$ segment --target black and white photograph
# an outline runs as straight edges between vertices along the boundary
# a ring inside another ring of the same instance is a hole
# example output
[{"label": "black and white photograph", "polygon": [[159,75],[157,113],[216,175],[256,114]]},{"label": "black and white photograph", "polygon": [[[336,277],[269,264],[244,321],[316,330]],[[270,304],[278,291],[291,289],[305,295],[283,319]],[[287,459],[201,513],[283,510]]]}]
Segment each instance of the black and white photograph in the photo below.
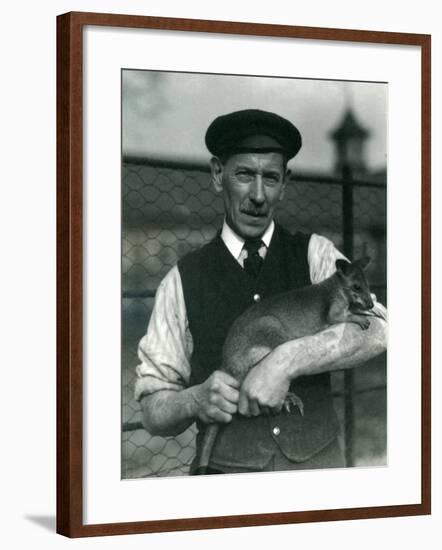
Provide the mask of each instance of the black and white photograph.
[{"label": "black and white photograph", "polygon": [[387,415],[387,115],[388,83],[122,69],[122,479],[363,467],[388,466]]},{"label": "black and white photograph", "polygon": [[442,291],[442,214],[442,186],[430,184],[442,180],[442,28],[436,2],[359,4],[349,0],[300,2],[217,2],[165,0],[83,0],[36,3],[19,1],[4,4],[2,35],[3,211],[3,334],[2,345],[4,426],[2,534],[3,548],[83,549],[103,543],[107,549],[268,550],[280,545],[304,549],[377,550],[393,545],[401,550],[438,549],[442,535],[442,398]]}]

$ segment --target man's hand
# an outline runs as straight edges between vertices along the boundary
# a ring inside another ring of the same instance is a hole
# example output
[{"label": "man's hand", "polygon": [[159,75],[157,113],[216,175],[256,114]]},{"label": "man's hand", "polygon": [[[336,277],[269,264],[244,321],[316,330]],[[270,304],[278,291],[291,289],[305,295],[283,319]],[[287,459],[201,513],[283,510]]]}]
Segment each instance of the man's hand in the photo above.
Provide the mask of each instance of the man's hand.
[{"label": "man's hand", "polygon": [[385,322],[375,316],[370,317],[370,327],[363,332],[357,325],[350,323],[344,323],[332,326],[316,334],[287,342],[277,347],[248,373],[241,387],[238,410],[240,414],[247,416],[254,416],[280,411],[283,405],[290,386],[290,382],[300,376],[311,375],[356,367],[386,350],[387,334]]},{"label": "man's hand", "polygon": [[283,369],[278,368],[279,366],[274,357],[270,354],[251,370],[245,378],[241,387],[238,407],[239,413],[245,416],[257,416],[260,414],[267,414],[279,412],[283,405],[289,389],[290,380],[286,375]]},{"label": "man's hand", "polygon": [[239,394],[239,382],[233,377],[222,371],[216,371],[202,384],[191,388],[195,409],[195,416],[205,423],[229,423],[232,419],[232,415],[236,413],[238,408]]}]

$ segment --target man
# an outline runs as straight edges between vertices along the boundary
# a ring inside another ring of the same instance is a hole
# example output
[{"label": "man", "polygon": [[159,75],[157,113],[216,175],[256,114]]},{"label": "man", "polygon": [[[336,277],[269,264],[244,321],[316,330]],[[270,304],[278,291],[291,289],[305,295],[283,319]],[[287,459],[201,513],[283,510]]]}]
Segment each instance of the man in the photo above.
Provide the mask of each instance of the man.
[{"label": "man", "polygon": [[[257,110],[244,110],[217,117],[206,132],[206,145],[212,154],[211,171],[214,190],[224,198],[225,218],[222,230],[213,241],[182,259],[166,276],[159,287],[147,333],[140,343],[135,394],[143,409],[143,423],[151,434],[176,435],[196,421],[198,427],[197,454],[190,471],[196,472],[203,434],[208,423],[218,422],[224,424],[213,451],[209,473],[224,473],[334,467],[344,466],[343,454],[338,442],[338,423],[333,406],[330,385],[330,371],[352,367],[384,351],[386,346],[386,327],[384,321],[374,316],[368,332],[353,324],[344,324],[331,327],[318,334],[282,344],[251,370],[240,387],[236,379],[220,370],[222,345],[233,321],[252,303],[272,294],[321,281],[334,272],[336,259],[343,257],[328,240],[318,235],[290,234],[273,221],[275,208],[283,197],[289,174],[287,163],[301,148],[301,134],[292,123],[273,113]],[[304,404],[304,416],[297,410],[282,412],[283,402],[291,385]],[[375,303],[375,310],[385,318],[383,307]]]}]

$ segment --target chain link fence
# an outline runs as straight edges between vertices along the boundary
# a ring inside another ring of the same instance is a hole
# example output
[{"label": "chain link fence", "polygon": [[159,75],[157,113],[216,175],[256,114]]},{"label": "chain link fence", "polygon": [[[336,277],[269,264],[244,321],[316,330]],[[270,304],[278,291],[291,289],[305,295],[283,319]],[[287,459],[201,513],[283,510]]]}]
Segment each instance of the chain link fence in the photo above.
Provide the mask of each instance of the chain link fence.
[{"label": "chain link fence", "polygon": [[[125,158],[122,171],[123,215],[122,256],[122,325],[122,478],[180,475],[186,474],[195,452],[195,430],[193,426],[178,436],[165,438],[151,435],[141,427],[139,404],[133,399],[137,345],[146,330],[158,284],[171,267],[184,255],[211,240],[223,221],[223,200],[211,190],[208,165],[130,158]],[[343,247],[343,181],[335,178],[303,173],[295,175],[287,186],[285,200],[281,203],[275,219],[291,231],[315,232],[330,238],[339,249]],[[385,357],[379,357],[366,368],[356,369],[352,387],[353,399],[353,440],[344,442],[352,447],[355,465],[386,463],[386,372]],[[386,304],[386,187],[384,182],[353,182],[353,233],[352,237],[354,258],[368,253],[373,260],[367,274],[372,288],[382,303]],[[342,373],[334,373],[333,380],[335,403],[338,415],[344,425],[344,386]]]}]

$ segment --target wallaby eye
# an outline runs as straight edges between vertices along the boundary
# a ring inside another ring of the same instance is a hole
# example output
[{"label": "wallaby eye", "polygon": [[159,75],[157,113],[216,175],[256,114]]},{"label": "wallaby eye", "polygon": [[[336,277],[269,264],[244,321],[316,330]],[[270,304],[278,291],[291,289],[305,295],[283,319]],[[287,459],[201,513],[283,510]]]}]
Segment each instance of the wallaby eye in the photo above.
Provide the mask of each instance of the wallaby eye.
[{"label": "wallaby eye", "polygon": [[352,290],[356,292],[362,291],[361,290],[361,286],[358,284],[353,284],[352,286]]}]

